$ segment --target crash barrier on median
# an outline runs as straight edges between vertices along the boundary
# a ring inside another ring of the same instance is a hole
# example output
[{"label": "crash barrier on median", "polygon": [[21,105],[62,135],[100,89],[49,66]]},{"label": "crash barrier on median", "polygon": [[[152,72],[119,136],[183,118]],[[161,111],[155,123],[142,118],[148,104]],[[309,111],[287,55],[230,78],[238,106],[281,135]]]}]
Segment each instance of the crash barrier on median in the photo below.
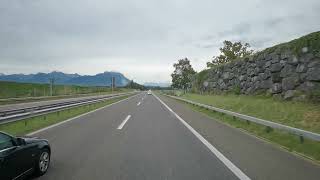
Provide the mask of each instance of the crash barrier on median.
[{"label": "crash barrier on median", "polygon": [[269,121],[254,117],[226,110],[218,108],[208,105],[199,103],[189,100],[182,98],[169,95],[164,95],[174,99],[175,99],[194,105],[225,114],[235,117],[258,124],[277,129],[280,129],[297,135],[300,136],[300,140],[303,141],[303,138],[306,138],[317,141],[320,141],[320,134],[300,129],[292,127],[277,123]]},{"label": "crash barrier on median", "polygon": [[69,108],[83,105],[87,105],[107,100],[128,95],[134,94],[137,92],[131,92],[129,93],[125,93],[113,94],[105,96],[90,98],[79,100],[70,101],[66,102],[50,104],[46,105],[28,107],[15,109],[10,110],[0,111],[0,124],[4,124],[15,121],[21,120],[27,117],[30,117],[56,111]]},{"label": "crash barrier on median", "polygon": [[[88,93],[84,93],[82,94],[78,94],[64,95],[48,96],[41,96],[25,97],[18,97],[8,98],[4,98],[0,99],[0,102],[17,101],[17,102],[21,101],[30,100],[37,100],[48,99],[50,100],[52,98],[67,98],[71,97],[69,98],[85,97],[87,96],[88,97],[93,94]],[[99,95],[98,93],[97,95]]]}]

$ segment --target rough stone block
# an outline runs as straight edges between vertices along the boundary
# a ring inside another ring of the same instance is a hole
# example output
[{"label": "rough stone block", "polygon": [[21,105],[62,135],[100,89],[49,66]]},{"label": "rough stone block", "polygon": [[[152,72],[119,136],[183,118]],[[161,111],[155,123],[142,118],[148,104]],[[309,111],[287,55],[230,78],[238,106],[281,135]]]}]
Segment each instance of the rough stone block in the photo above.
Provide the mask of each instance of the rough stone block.
[{"label": "rough stone block", "polygon": [[231,75],[230,74],[229,72],[226,72],[222,74],[222,78],[225,80],[229,79]]},{"label": "rough stone block", "polygon": [[252,80],[254,83],[260,80],[261,79],[257,76],[254,76],[252,79]]},{"label": "rough stone block", "polygon": [[261,81],[260,86],[260,88],[264,89],[268,89],[272,88],[273,83],[272,83],[271,79],[269,79]]},{"label": "rough stone block", "polygon": [[282,86],[283,90],[292,90],[297,86],[299,85],[300,81],[299,76],[293,76],[285,78],[282,81]]},{"label": "rough stone block", "polygon": [[292,99],[295,95],[297,91],[295,90],[289,90],[285,92],[284,95],[284,99],[287,100]]},{"label": "rough stone block", "polygon": [[308,69],[306,65],[304,64],[299,64],[296,69],[296,72],[301,73],[307,72],[307,68]]},{"label": "rough stone block", "polygon": [[272,85],[272,87],[271,91],[273,94],[277,93],[281,93],[282,91],[282,85],[280,83],[276,83]]},{"label": "rough stone block", "polygon": [[304,54],[300,57],[299,58],[299,62],[307,63],[311,61],[315,56],[311,53],[306,53],[308,54]]},{"label": "rough stone block", "polygon": [[279,54],[272,54],[271,64],[272,63],[278,63],[280,61],[280,57]]},{"label": "rough stone block", "polygon": [[271,74],[271,78],[272,82],[281,82],[282,78],[280,77],[280,73],[279,72],[277,73],[273,73]]},{"label": "rough stone block", "polygon": [[239,77],[240,82],[241,81],[245,81],[246,80],[246,76],[242,75],[240,76]]},{"label": "rough stone block", "polygon": [[268,70],[267,69],[264,73],[260,73],[259,75],[260,79],[265,80],[269,78],[270,76],[271,78],[271,72]]},{"label": "rough stone block", "polygon": [[320,67],[320,59],[315,59],[317,60],[312,61],[308,64],[308,68],[319,67]]},{"label": "rough stone block", "polygon": [[266,62],[264,67],[267,68],[271,66],[271,61],[268,61]]},{"label": "rough stone block", "polygon": [[286,64],[282,70],[281,69],[280,77],[286,77],[290,76],[295,73],[296,69],[296,67],[294,65]]},{"label": "rough stone block", "polygon": [[300,91],[306,92],[310,92],[315,86],[315,84],[316,83],[307,81],[299,85],[296,89]]},{"label": "rough stone block", "polygon": [[307,72],[307,80],[314,81],[320,81],[320,67],[312,67],[314,68],[309,68]]},{"label": "rough stone block", "polygon": [[283,67],[284,66],[279,63],[275,63],[277,64],[272,64],[270,68],[270,71],[273,72],[277,72],[281,71],[281,70]]}]

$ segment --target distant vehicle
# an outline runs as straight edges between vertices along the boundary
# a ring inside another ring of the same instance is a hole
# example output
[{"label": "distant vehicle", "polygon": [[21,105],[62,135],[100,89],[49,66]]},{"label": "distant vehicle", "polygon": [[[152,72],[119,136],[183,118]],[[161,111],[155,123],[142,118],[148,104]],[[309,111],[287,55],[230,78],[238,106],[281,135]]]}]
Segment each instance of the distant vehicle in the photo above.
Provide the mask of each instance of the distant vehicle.
[{"label": "distant vehicle", "polygon": [[5,133],[1,132],[0,133],[0,179],[3,180],[21,179],[29,175],[33,174],[37,176],[40,176],[46,173],[49,167],[50,161],[51,149],[49,144],[47,140],[29,137],[14,137]]},{"label": "distant vehicle", "polygon": [[150,95],[152,94],[151,91],[152,90],[148,90],[147,94]]}]

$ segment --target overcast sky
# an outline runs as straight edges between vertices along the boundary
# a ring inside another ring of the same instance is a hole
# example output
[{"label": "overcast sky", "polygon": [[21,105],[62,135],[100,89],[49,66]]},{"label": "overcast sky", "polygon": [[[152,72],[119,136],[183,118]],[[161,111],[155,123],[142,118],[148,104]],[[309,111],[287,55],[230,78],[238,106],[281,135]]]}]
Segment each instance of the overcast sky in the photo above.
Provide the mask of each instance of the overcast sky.
[{"label": "overcast sky", "polygon": [[311,32],[320,31],[320,0],[156,0],[64,0],[0,0],[0,72],[5,74],[22,73],[50,72],[56,70],[68,73],[94,74],[106,71],[118,71],[123,73],[129,78],[139,82],[167,82],[171,81],[172,64],[180,58],[188,57],[197,71],[204,69],[211,57],[217,54],[223,40],[239,40],[250,43],[254,49],[261,49],[275,44],[293,39]]}]

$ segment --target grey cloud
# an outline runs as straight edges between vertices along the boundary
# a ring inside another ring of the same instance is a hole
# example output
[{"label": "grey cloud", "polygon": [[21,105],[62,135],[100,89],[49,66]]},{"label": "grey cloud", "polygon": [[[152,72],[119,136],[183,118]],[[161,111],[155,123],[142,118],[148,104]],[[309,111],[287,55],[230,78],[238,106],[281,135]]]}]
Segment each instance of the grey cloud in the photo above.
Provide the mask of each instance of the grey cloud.
[{"label": "grey cloud", "polygon": [[194,45],[196,48],[200,48],[207,49],[217,48],[219,47],[221,43],[217,41],[211,40],[207,40],[205,41],[200,41],[199,43],[195,43]]},{"label": "grey cloud", "polygon": [[[212,57],[224,40],[240,40],[248,42],[255,48],[259,49],[303,35],[320,29],[320,24],[316,23],[320,18],[319,10],[320,4],[319,0],[307,0],[303,2],[296,0],[269,1],[259,0],[254,1],[214,0],[204,0],[200,2],[189,0],[165,0],[159,1],[151,0],[129,1],[103,0],[57,0],[53,1],[37,0],[1,0],[0,5],[0,72],[9,73],[32,72],[56,70],[75,72],[82,74],[93,74],[106,70],[118,70],[132,77],[139,77],[138,81],[151,81],[159,79],[163,81],[169,81],[171,67],[175,60],[185,57],[204,59],[208,57]],[[205,61],[198,61],[193,65],[199,70],[205,67]],[[160,65],[164,70],[153,73],[151,69],[154,63],[155,71]],[[135,72],[136,67],[142,68]],[[146,68],[150,71],[142,71]]]},{"label": "grey cloud", "polygon": [[279,18],[281,17],[276,17],[278,18],[275,18],[268,20],[265,22],[264,23],[265,27],[272,27],[272,28],[278,25],[279,25],[285,21],[286,19],[283,17]]},{"label": "grey cloud", "polygon": [[240,36],[245,35],[249,33],[250,33],[251,29],[251,25],[250,24],[246,22],[247,23],[241,23],[236,25],[231,28],[233,29],[223,31],[218,33],[218,36],[221,37],[236,36]]}]

